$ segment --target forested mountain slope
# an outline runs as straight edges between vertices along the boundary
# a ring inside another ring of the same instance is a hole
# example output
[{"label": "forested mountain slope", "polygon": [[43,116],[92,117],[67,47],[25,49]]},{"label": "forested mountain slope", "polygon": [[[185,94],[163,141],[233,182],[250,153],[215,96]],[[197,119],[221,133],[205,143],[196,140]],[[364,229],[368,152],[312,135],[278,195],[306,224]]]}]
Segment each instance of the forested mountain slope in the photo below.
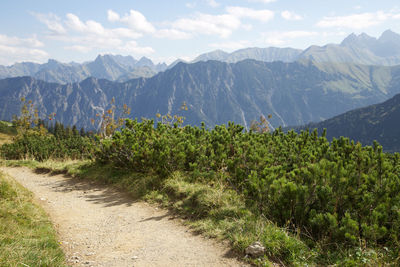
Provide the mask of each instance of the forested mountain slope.
[{"label": "forested mountain slope", "polygon": [[294,128],[298,131],[307,129],[307,128],[311,130],[317,128],[320,133],[326,128],[328,140],[334,137],[338,138],[342,136],[348,137],[353,140],[359,141],[364,145],[371,145],[375,139],[382,145],[384,150],[390,152],[400,152],[400,94],[397,94],[392,98],[382,103],[350,111],[319,123],[312,123],[305,126]]}]

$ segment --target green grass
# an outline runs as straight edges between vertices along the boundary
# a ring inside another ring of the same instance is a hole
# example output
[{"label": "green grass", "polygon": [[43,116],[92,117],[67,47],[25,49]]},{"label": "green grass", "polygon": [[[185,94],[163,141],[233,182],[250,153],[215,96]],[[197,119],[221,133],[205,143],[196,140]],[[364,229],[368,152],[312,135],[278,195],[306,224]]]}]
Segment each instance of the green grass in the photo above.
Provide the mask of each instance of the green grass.
[{"label": "green grass", "polygon": [[12,125],[10,122],[2,121],[0,121],[0,146],[3,144],[7,143],[11,143],[12,141],[13,136],[17,135],[16,134],[16,130]]},{"label": "green grass", "polygon": [[16,135],[17,133],[16,129],[12,125],[12,123],[5,121],[0,121],[0,133],[2,133],[10,135]]},{"label": "green grass", "polygon": [[32,202],[32,194],[6,175],[0,172],[0,266],[65,266],[65,257],[61,249],[57,240],[55,231],[45,212],[42,209]]}]

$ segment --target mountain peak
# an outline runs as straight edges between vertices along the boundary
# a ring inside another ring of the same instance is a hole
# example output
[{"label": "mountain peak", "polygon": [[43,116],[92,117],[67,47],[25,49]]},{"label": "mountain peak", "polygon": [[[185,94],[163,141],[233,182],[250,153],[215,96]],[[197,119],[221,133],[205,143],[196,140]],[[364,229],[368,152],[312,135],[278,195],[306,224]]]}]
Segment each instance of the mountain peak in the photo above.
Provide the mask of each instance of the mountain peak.
[{"label": "mountain peak", "polygon": [[148,58],[144,56],[137,62],[138,67],[139,66],[154,66],[154,63]]},{"label": "mountain peak", "polygon": [[363,33],[357,35],[354,33],[352,33],[346,37],[342,42],[341,45],[344,46],[355,46],[368,47],[375,42],[376,42],[377,39],[368,35],[369,34]]},{"label": "mountain peak", "polygon": [[48,59],[48,62],[46,63],[45,64],[49,66],[50,65],[51,66],[55,66],[59,64],[63,64],[58,61],[54,59]]},{"label": "mountain peak", "polygon": [[109,54],[105,54],[103,55],[99,54],[96,58],[95,61],[98,60],[112,59],[113,56]]},{"label": "mountain peak", "polygon": [[384,42],[400,42],[400,35],[396,33],[389,29],[382,33],[382,34],[379,39],[379,41]]}]

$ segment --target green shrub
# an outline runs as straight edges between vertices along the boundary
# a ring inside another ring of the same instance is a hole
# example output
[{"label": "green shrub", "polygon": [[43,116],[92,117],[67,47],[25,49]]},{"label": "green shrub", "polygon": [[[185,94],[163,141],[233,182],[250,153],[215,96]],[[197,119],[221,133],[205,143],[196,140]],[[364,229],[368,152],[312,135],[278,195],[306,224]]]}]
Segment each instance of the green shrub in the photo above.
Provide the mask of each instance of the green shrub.
[{"label": "green shrub", "polygon": [[335,139],[330,144],[324,136],[318,136],[316,131],[311,133],[307,131],[298,134],[294,132],[284,133],[279,129],[272,133],[243,132],[243,126],[232,124],[217,126],[212,130],[189,126],[181,127],[159,124],[155,128],[153,121],[146,120],[142,122],[127,120],[124,128],[110,139],[102,141],[96,157],[101,162],[113,163],[117,166],[141,172],[157,172],[162,178],[175,171],[183,171],[194,180],[212,184],[216,177],[223,177],[226,183],[244,197],[248,208],[281,226],[296,232],[313,248],[317,243],[325,248],[336,249],[337,244],[344,248],[358,247],[362,242],[371,247],[387,246],[396,251],[399,247],[400,219],[400,173],[399,154],[385,154],[376,142],[373,147],[364,147],[345,138]]},{"label": "green shrub", "polygon": [[34,132],[30,132],[17,137],[12,144],[5,144],[0,147],[0,154],[3,158],[11,160],[34,159],[38,161],[42,161],[50,159],[83,159],[92,157],[94,150],[93,140],[87,137],[75,136],[71,136],[63,138],[57,138],[53,135],[49,134],[42,135]]},{"label": "green shrub", "polygon": [[[246,132],[242,126],[231,123],[208,130],[204,127],[184,126],[159,123],[155,126],[152,120],[127,120],[121,130],[95,144],[89,138],[73,135],[59,136],[35,134],[23,135],[12,144],[3,146],[0,150],[2,156],[11,159],[34,158],[38,160],[65,158],[88,158],[93,154],[97,162],[134,172],[147,174],[152,177],[151,182],[155,186],[165,183],[166,189],[174,199],[182,198],[182,207],[197,207],[195,216],[206,218],[216,204],[202,197],[209,194],[207,187],[222,183],[228,191],[234,191],[245,201],[246,209],[259,218],[263,218],[299,237],[302,242],[290,244],[294,251],[305,251],[302,244],[307,244],[310,250],[316,253],[321,264],[328,265],[343,257],[349,260],[346,264],[372,258],[387,257],[394,261],[399,252],[400,214],[400,154],[384,154],[379,144],[365,147],[346,138],[334,139],[330,144],[324,135],[318,136],[317,131],[305,131],[299,134],[292,131],[285,133],[280,129],[273,132]],[[186,196],[173,195],[177,190],[167,180],[174,172],[180,172],[186,177],[185,186],[188,193],[191,189],[190,183],[205,185],[193,187],[193,192]],[[293,263],[293,259],[299,259],[292,250],[285,250],[286,246],[273,253],[286,263]],[[362,256],[356,258],[346,255],[347,251],[357,251],[361,249]],[[380,253],[370,253],[368,249],[372,249]],[[266,238],[263,245],[270,247]],[[282,235],[276,240],[285,240]],[[382,254],[383,248],[389,251]]]}]

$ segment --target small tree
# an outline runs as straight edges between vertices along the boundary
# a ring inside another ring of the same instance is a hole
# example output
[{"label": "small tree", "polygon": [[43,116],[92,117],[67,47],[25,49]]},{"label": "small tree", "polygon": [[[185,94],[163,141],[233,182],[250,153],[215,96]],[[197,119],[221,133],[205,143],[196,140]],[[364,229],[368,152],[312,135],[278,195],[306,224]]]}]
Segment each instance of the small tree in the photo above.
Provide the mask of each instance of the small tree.
[{"label": "small tree", "polygon": [[21,109],[20,116],[14,116],[13,119],[13,123],[15,126],[17,130],[18,135],[22,135],[26,134],[29,130],[34,130],[43,135],[47,133],[47,130],[42,122],[39,117],[39,113],[37,108],[35,108],[33,103],[32,100],[27,101],[23,96],[21,99],[22,105]]},{"label": "small tree", "polygon": [[[115,98],[112,98],[111,102],[110,103],[111,107],[107,110],[105,111],[101,114],[96,114],[96,117],[100,118],[100,136],[103,138],[109,137],[119,128],[124,124],[125,118],[124,118],[120,116],[116,117],[117,115],[117,108],[115,104]],[[131,111],[131,110],[125,103],[122,108],[122,112],[118,112],[123,114],[120,115],[129,115]],[[93,125],[95,121],[96,120],[91,119]]]},{"label": "small tree", "polygon": [[[184,116],[174,115],[173,116],[169,114],[169,113],[165,115],[162,115],[159,113],[156,114],[157,119],[160,119],[161,117],[161,123],[163,124],[170,125],[174,125],[175,123],[178,125],[182,125],[185,119],[185,117]],[[183,102],[180,108],[182,110],[187,111],[188,109],[186,102]]]},{"label": "small tree", "polygon": [[[261,115],[260,117],[260,121],[253,120],[251,123],[250,127],[250,131],[251,130],[255,132],[262,133],[270,132],[271,131],[269,121],[264,117],[266,116]],[[273,115],[269,114],[267,119],[271,119]]]}]

